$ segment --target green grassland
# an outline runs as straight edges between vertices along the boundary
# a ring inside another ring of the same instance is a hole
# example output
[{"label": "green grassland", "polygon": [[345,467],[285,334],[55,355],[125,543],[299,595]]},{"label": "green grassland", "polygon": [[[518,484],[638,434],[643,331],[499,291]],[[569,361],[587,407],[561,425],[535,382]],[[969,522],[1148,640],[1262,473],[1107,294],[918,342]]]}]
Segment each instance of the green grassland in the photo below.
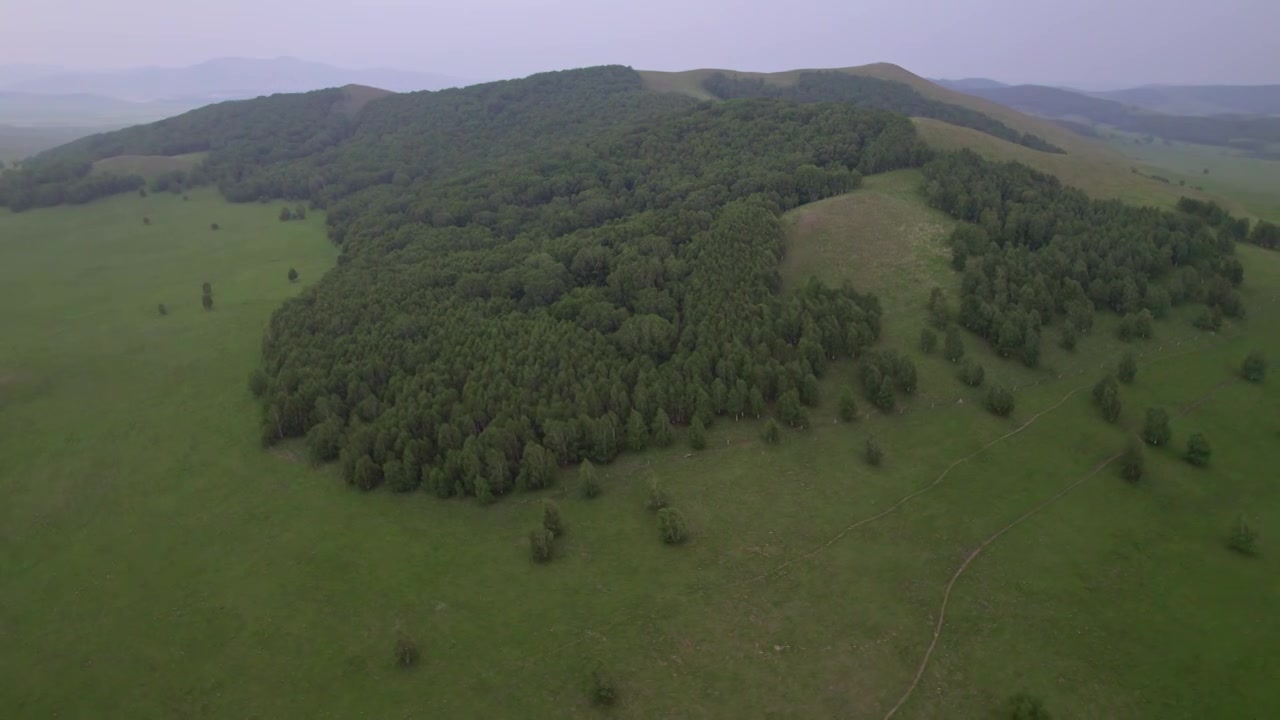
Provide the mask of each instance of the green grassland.
[{"label": "green grassland", "polygon": [[1276,189],[1280,184],[1280,161],[1252,157],[1227,148],[1173,142],[1167,144],[1163,142],[1138,143],[1135,136],[1106,130],[1107,143],[1135,160],[1143,172],[1162,175],[1176,185],[1197,186],[1217,195],[1234,198],[1247,213],[1259,218],[1280,221],[1280,193]]},{"label": "green grassland", "polygon": [[[524,539],[541,517],[536,495],[514,496],[488,508],[416,494],[354,493],[329,472],[303,466],[288,447],[266,452],[257,444],[258,409],[245,388],[270,311],[335,262],[318,212],[303,222],[279,223],[275,205],[227,205],[211,194],[127,196],[78,207],[0,215],[0,493],[0,712],[9,717],[596,717],[585,690],[591,668],[605,667],[620,691],[615,718],[882,717],[906,693],[930,644],[948,583],[971,552],[1025,515],[983,549],[954,584],[938,644],[897,718],[993,718],[1007,695],[1024,690],[1043,698],[1056,717],[1148,718],[1267,717],[1280,714],[1270,649],[1279,646],[1280,490],[1274,482],[1280,377],[1254,387],[1234,377],[1241,357],[1255,346],[1280,359],[1280,256],[1242,247],[1250,318],[1215,335],[1194,330],[1181,314],[1159,324],[1154,340],[1122,347],[1104,320],[1074,355],[1048,348],[1039,371],[997,360],[972,337],[965,342],[994,381],[1017,387],[1017,410],[1006,420],[981,411],[981,392],[960,385],[947,361],[914,350],[929,285],[956,288],[939,246],[949,221],[925,208],[913,191],[918,173],[868,178],[863,190],[792,211],[785,283],[790,288],[812,274],[850,279],[886,299],[885,345],[911,353],[920,367],[920,391],[896,412],[838,425],[832,403],[817,409],[810,432],[787,431],[777,448],[759,442],[760,423],[718,421],[702,453],[682,447],[627,455],[602,471],[605,492],[592,502],[577,497],[570,472],[544,496],[558,499],[568,528],[549,566],[531,564]],[[1103,467],[1152,404],[1175,413],[1173,448],[1147,452],[1148,476],[1133,486]],[[1127,346],[1143,357],[1119,427],[1103,423],[1089,405],[1087,388]],[[663,547],[643,502],[656,479],[690,520],[692,537],[683,547]],[[1225,530],[1240,511],[1261,531],[1261,555],[1242,558],[1224,548]],[[1188,434],[1209,435],[1216,451],[1209,469],[1193,469],[1176,457]],[[391,649],[400,635],[414,638],[423,653],[417,668],[396,669]],[[871,470],[859,458],[870,433],[886,448],[885,466]],[[825,398],[853,376],[847,362],[829,370]],[[200,310],[199,284],[213,283],[216,309]]]}]

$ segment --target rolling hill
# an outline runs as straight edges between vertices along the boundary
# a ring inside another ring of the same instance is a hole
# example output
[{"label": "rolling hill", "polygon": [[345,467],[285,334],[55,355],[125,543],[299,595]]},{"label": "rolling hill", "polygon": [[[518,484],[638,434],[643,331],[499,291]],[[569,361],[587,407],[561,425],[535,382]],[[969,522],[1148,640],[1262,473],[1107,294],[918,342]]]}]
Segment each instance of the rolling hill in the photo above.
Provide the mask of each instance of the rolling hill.
[{"label": "rolling hill", "polygon": [[1214,115],[1280,115],[1280,85],[1264,85],[1234,86],[1230,85],[1182,86],[1156,85],[1110,91],[1089,92],[1092,96],[1142,108],[1162,114],[1199,116]]}]

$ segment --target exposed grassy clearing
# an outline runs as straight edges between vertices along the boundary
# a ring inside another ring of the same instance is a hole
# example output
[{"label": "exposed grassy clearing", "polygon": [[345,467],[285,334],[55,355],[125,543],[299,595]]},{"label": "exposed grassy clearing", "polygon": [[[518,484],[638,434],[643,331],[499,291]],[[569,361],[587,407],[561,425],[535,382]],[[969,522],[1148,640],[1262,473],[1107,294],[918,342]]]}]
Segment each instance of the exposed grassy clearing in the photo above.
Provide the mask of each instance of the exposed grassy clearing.
[{"label": "exposed grassy clearing", "polygon": [[109,158],[95,162],[93,168],[93,173],[111,173],[119,175],[129,175],[136,174],[148,178],[174,171],[187,171],[196,166],[208,153],[199,152],[173,156],[153,155],[126,155]]},{"label": "exposed grassy clearing", "polygon": [[[0,349],[0,567],[0,706],[12,717],[394,717],[429,709],[438,717],[596,717],[584,692],[588,671],[600,661],[619,681],[618,717],[881,717],[908,684],[932,633],[943,586],[972,547],[1115,452],[1148,403],[1176,408],[1219,384],[1254,345],[1280,358],[1280,320],[1264,310],[1280,291],[1280,257],[1245,247],[1251,319],[1214,337],[1172,319],[1157,328],[1119,428],[1101,422],[1081,392],[1120,349],[1103,323],[1075,357],[1046,348],[1044,369],[1033,371],[993,359],[970,338],[993,380],[1021,386],[1013,418],[994,419],[940,358],[919,358],[922,391],[897,416],[869,415],[853,426],[836,424],[831,404],[815,409],[813,431],[785,433],[780,447],[763,446],[758,422],[719,421],[710,431],[710,449],[690,456],[684,447],[627,456],[603,469],[604,496],[582,501],[567,482],[555,488],[568,529],[550,566],[530,564],[524,538],[541,516],[536,496],[515,496],[489,508],[415,495],[355,495],[332,476],[258,448],[255,407],[244,388],[270,310],[299,289],[284,278],[291,265],[312,281],[334,260],[317,213],[300,223],[279,223],[273,206],[227,205],[200,191],[188,203],[164,193],[0,217],[0,306],[5,308]],[[1280,492],[1271,480],[1279,384],[1227,382],[1205,406],[1174,422],[1175,445],[1201,430],[1215,442],[1212,466],[1194,471],[1165,451],[1148,455],[1150,477],[1135,488],[1104,472],[991,546],[958,583],[934,662],[899,717],[985,717],[1010,693],[1030,689],[1060,717],[1268,717],[1280,712],[1268,665],[1280,635],[1275,613]],[[876,241],[866,263],[897,267],[889,230],[943,222],[919,209],[911,172],[871,178],[862,191],[796,212],[857,208],[873,231],[852,223],[810,235],[823,266]],[[644,503],[650,480],[659,479],[691,523],[693,537],[681,548],[663,546]],[[928,288],[885,286],[889,345],[910,350]],[[1220,536],[1242,507],[1262,533],[1263,555],[1248,561],[1225,551]],[[394,668],[392,646],[401,631],[418,640],[423,658],[414,670]],[[933,487],[876,521],[848,530],[931,483],[956,460],[973,455]],[[888,455],[874,471],[859,459],[866,434],[877,434]],[[199,310],[199,283],[214,283],[215,312]],[[956,280],[929,260],[921,271],[943,283]],[[843,363],[823,381],[831,388],[854,373]],[[1059,402],[1022,432],[974,453]],[[872,281],[862,261],[839,270]],[[788,284],[808,266],[788,265]]]}]

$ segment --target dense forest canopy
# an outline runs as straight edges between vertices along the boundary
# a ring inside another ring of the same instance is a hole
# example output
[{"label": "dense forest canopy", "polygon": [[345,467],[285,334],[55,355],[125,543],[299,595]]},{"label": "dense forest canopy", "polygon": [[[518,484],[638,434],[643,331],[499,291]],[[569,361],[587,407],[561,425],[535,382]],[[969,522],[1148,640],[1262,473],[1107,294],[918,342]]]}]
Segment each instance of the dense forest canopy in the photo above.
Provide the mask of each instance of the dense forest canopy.
[{"label": "dense forest canopy", "polygon": [[1041,138],[1029,133],[1020,133],[989,116],[968,108],[927,98],[904,83],[834,71],[806,71],[800,73],[795,83],[787,85],[768,83],[762,78],[734,77],[719,72],[703,81],[704,89],[721,99],[756,97],[774,97],[800,102],[848,102],[864,107],[885,110],[909,116],[928,117],[952,124],[970,128],[1040,151],[1059,153],[1064,151]]},{"label": "dense forest canopy", "polygon": [[1129,314],[1137,336],[1173,303],[1206,302],[1228,315],[1243,312],[1235,288],[1243,277],[1230,245],[1249,229],[1214,208],[1187,205],[1177,214],[1096,201],[1022,165],[989,163],[969,152],[936,155],[922,143],[906,113],[938,117],[1045,150],[1057,149],[972,111],[926,100],[905,85],[832,73],[804,73],[790,89],[717,76],[707,84],[725,103],[649,92],[630,68],[611,66],[553,73],[453,90],[386,96],[354,109],[341,89],[218,105],[150,126],[90,138],[45,154],[6,176],[0,191],[14,209],[90,199],[141,180],[88,174],[91,163],[108,155],[203,151],[209,156],[187,176],[165,176],[166,188],[213,182],[233,202],[283,197],[327,208],[328,233],[340,249],[338,267],[274,313],[263,341],[263,363],[249,381],[264,407],[263,443],[304,437],[314,461],[339,460],[345,480],[365,490],[383,484],[404,492],[422,485],[440,496],[474,496],[482,501],[552,483],[556,466],[585,459],[607,463],[622,451],[671,442],[671,427],[776,412],[783,424],[804,428],[829,361],[860,357],[863,392],[881,410],[917,388],[915,367],[905,355],[873,349],[881,330],[881,307],[870,295],[814,282],[780,295],[781,211],[857,188],[864,175],[923,165],[930,204],[966,222],[952,236],[955,268],[964,272],[962,298],[954,311],[940,294],[929,302],[934,319],[958,322],[1029,365],[1037,363],[1042,329],[1055,323],[1087,333],[1097,309]]}]

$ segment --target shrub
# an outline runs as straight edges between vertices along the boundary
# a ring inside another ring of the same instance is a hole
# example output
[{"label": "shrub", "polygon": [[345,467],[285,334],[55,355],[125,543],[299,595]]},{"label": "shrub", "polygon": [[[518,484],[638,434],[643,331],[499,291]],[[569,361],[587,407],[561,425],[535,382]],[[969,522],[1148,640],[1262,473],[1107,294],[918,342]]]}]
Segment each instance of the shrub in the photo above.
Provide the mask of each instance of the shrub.
[{"label": "shrub", "polygon": [[1051,720],[1051,716],[1045,708],[1041,700],[1026,693],[1018,693],[1009,699],[1007,717],[1011,720]]},{"label": "shrub", "polygon": [[1207,466],[1212,452],[1210,443],[1204,435],[1200,433],[1196,433],[1189,436],[1185,458],[1189,463],[1200,467]]},{"label": "shrub", "polygon": [[1168,413],[1160,408],[1149,408],[1146,413],[1142,437],[1147,444],[1154,446],[1162,446],[1168,444],[1171,438],[1170,419]]},{"label": "shrub", "polygon": [[936,332],[929,328],[925,328],[921,331],[920,342],[920,349],[926,354],[931,354],[936,349],[938,341],[938,337]]},{"label": "shrub", "polygon": [[543,527],[555,537],[561,536],[564,532],[564,523],[557,504],[549,500],[544,500],[543,507]]},{"label": "shrub", "polygon": [[700,418],[695,418],[690,427],[688,438],[690,447],[694,450],[701,450],[706,448],[706,441],[705,428]]},{"label": "shrub", "polygon": [[769,418],[766,423],[763,430],[762,437],[765,443],[772,445],[777,445],[780,441],[780,427],[774,418]]},{"label": "shrub", "polygon": [[669,506],[669,500],[658,479],[651,480],[650,486],[647,507],[651,511],[659,511]]},{"label": "shrub", "polygon": [[578,476],[581,494],[584,498],[591,499],[599,496],[602,492],[602,488],[596,473],[594,466],[589,460],[584,459],[581,464],[578,471]]},{"label": "shrub", "polygon": [[158,304],[157,308],[159,315],[163,316],[167,316],[168,312],[167,307],[162,303]]},{"label": "shrub", "polygon": [[660,536],[663,542],[667,544],[680,544],[686,539],[687,531],[686,521],[682,513],[673,507],[665,507],[657,512],[657,517]]},{"label": "shrub", "polygon": [[405,669],[412,667],[417,664],[419,657],[419,650],[416,643],[410,638],[404,634],[400,634],[397,638],[394,649],[394,657],[396,666]]},{"label": "shrub", "polygon": [[295,268],[290,268],[287,274],[288,281],[292,283],[297,281],[299,277],[298,273]]},{"label": "shrub", "polygon": [[1120,459],[1122,477],[1129,482],[1137,482],[1143,475],[1145,463],[1141,444],[1131,441],[1127,446]]},{"label": "shrub", "polygon": [[1136,359],[1133,353],[1126,353],[1120,360],[1117,367],[1117,377],[1121,383],[1130,384],[1134,381],[1136,375],[1137,369]]},{"label": "shrub", "polygon": [[970,359],[965,361],[958,374],[959,379],[965,384],[971,387],[978,387],[982,385],[985,380],[985,371],[982,365]]},{"label": "shrub", "polygon": [[608,707],[616,704],[618,693],[616,687],[611,677],[602,670],[598,669],[591,674],[590,696],[591,702],[598,706]]},{"label": "shrub", "polygon": [[210,229],[214,231],[218,231],[220,228],[219,224],[215,222],[210,225]]},{"label": "shrub", "polygon": [[1261,382],[1264,380],[1267,368],[1267,363],[1264,355],[1258,351],[1254,351],[1249,354],[1242,364],[1242,368],[1241,373],[1243,378],[1251,382]]},{"label": "shrub", "polygon": [[864,458],[867,463],[874,467],[879,467],[882,463],[884,453],[877,439],[873,436],[869,436],[866,441],[864,449]]},{"label": "shrub", "polygon": [[529,532],[529,544],[531,556],[534,562],[540,563],[544,563],[550,560],[552,556],[553,550],[554,535],[544,527],[533,530]]},{"label": "shrub", "polygon": [[1252,556],[1256,553],[1257,532],[1247,525],[1242,514],[1233,525],[1228,535],[1227,544],[1230,549],[1243,555]]},{"label": "shrub", "polygon": [[985,406],[987,410],[996,415],[1002,417],[1006,417],[1013,411],[1015,403],[1014,393],[1006,388],[999,386],[993,386],[988,389],[985,399]]},{"label": "shrub", "polygon": [[853,422],[857,417],[857,405],[852,390],[846,388],[839,400],[839,417],[842,422]]}]

